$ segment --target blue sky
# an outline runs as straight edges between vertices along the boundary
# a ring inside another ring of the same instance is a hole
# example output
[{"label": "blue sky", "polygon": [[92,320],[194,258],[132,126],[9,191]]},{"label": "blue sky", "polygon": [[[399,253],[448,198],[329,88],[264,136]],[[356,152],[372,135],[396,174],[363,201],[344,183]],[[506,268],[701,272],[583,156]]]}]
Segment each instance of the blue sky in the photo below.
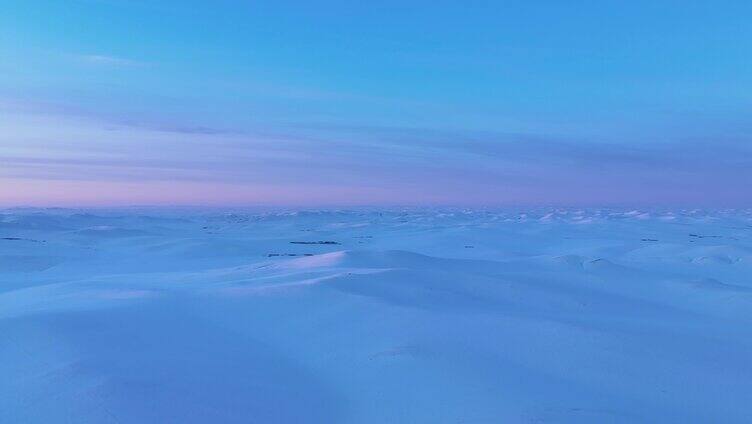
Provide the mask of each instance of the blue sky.
[{"label": "blue sky", "polygon": [[4,1],[0,22],[0,204],[164,204],[437,204],[503,205],[522,204],[660,204],[749,205],[752,200],[745,182],[752,179],[751,107],[752,103],[752,3],[744,1],[681,1],[311,2],[69,0],[65,1]]}]

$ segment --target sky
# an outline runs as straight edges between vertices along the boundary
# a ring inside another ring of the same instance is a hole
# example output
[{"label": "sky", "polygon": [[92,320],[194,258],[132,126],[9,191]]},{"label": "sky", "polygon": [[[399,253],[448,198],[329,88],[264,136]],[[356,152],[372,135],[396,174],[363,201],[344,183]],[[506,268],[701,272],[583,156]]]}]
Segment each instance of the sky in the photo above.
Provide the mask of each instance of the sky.
[{"label": "sky", "polygon": [[752,1],[622,1],[354,1],[126,0],[0,0],[0,206],[233,205],[448,205],[493,206],[526,205],[598,206],[623,205],[752,206],[752,24]]}]

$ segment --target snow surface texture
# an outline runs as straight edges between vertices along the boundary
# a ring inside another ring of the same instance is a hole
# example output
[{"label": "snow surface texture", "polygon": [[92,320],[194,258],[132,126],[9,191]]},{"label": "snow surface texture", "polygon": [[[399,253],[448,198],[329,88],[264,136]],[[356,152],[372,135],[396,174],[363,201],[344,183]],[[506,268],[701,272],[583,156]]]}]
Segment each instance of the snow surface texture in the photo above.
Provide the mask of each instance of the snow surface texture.
[{"label": "snow surface texture", "polygon": [[0,423],[633,423],[749,423],[752,416],[752,211],[687,211],[543,210],[490,212],[406,210],[255,213],[138,210],[116,211],[9,210],[0,212]]}]

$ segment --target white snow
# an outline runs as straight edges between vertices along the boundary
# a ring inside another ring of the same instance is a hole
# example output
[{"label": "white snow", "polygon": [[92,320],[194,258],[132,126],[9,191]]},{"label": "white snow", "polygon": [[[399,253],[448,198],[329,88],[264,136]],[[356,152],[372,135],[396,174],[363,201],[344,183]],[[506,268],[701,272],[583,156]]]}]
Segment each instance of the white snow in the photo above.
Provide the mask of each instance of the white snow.
[{"label": "white snow", "polygon": [[0,212],[0,423],[513,423],[752,422],[752,211],[547,209],[489,211],[415,209],[269,212],[135,209],[93,211],[14,209]]}]

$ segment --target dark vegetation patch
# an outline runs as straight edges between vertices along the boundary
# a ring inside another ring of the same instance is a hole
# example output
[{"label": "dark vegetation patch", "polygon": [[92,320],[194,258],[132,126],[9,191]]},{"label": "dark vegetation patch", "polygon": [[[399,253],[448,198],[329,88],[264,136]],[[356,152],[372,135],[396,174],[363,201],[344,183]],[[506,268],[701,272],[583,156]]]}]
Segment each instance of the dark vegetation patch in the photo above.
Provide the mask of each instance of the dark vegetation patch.
[{"label": "dark vegetation patch", "polygon": [[45,240],[39,241],[41,240],[28,239],[16,237],[2,237],[0,240],[11,241],[26,241],[38,243],[41,242],[46,242]]}]

